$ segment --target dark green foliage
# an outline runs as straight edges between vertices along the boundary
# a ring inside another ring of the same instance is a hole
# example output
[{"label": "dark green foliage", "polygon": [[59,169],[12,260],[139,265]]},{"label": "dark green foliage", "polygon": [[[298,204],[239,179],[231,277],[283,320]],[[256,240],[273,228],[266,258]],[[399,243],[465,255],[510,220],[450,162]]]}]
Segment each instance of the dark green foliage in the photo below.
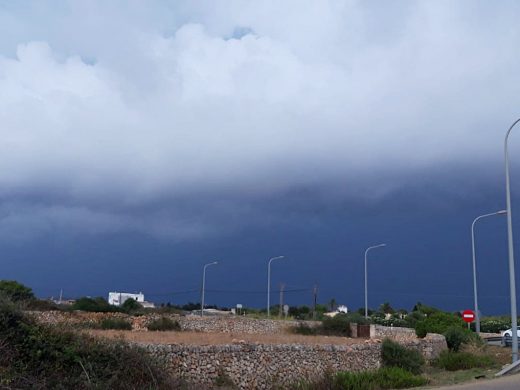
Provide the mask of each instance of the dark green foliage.
[{"label": "dark green foliage", "polygon": [[175,321],[170,319],[166,317],[162,317],[153,321],[147,326],[148,330],[153,331],[180,331],[181,327],[178,321]]},{"label": "dark green foliage", "polygon": [[99,327],[102,329],[107,330],[111,329],[118,330],[132,330],[132,326],[130,322],[124,319],[120,318],[105,318],[100,322]]},{"label": "dark green foliage", "polygon": [[438,359],[433,363],[438,367],[442,368],[446,370],[451,371],[463,370],[480,367],[481,368],[490,367],[494,365],[493,360],[488,356],[479,356],[466,352],[462,352],[442,351]]},{"label": "dark green foliage", "polygon": [[31,288],[27,287],[22,284],[15,281],[9,280],[0,280],[0,293],[12,301],[17,302],[30,301],[35,299],[34,293],[33,293]]},{"label": "dark green foliage", "polygon": [[370,319],[367,319],[362,315],[356,312],[351,312],[347,314],[344,314],[345,318],[347,318],[348,319],[350,323],[360,324],[362,325],[369,324],[371,323]]},{"label": "dark green foliage", "polygon": [[325,317],[322,322],[321,331],[320,333],[332,335],[339,335],[347,337],[351,335],[350,322],[349,318],[347,314],[338,314],[333,317]]},{"label": "dark green foliage", "polygon": [[49,300],[45,300],[35,299],[27,302],[25,306],[26,310],[39,311],[51,311],[60,310],[60,307],[53,302]]},{"label": "dark green foliage", "polygon": [[395,311],[391,306],[389,302],[384,302],[386,303],[381,304],[379,310],[381,312],[385,314],[393,314]]},{"label": "dark green foliage", "polygon": [[299,322],[297,326],[293,327],[292,327],[291,331],[294,333],[304,335],[317,335],[319,331],[319,328],[310,326],[308,325],[304,322]]},{"label": "dark green foliage", "polygon": [[427,333],[432,333],[443,334],[448,328],[453,327],[459,327],[464,328],[465,324],[461,318],[449,313],[439,312],[434,312],[434,313],[417,322],[415,327],[417,336],[420,337],[425,337]]},{"label": "dark green foliage", "polygon": [[428,380],[423,377],[415,375],[401,368],[395,367],[385,367],[376,371],[354,372],[341,372],[336,374],[326,373],[321,380],[313,382],[301,382],[293,388],[300,390],[370,390],[393,389],[400,389],[421,386],[427,384]]},{"label": "dark green foliage", "polygon": [[384,326],[397,327],[408,327],[409,325],[408,321],[407,321],[393,315],[388,318],[389,319],[379,316],[375,316],[371,317],[372,322],[376,324]]},{"label": "dark green foliage", "polygon": [[31,318],[26,316],[11,303],[4,300],[0,302],[0,369],[1,384],[3,388],[32,389],[161,389],[178,388],[159,365],[140,349],[121,343],[115,343],[40,325]]},{"label": "dark green foliage", "polygon": [[413,307],[412,312],[417,312],[421,313],[426,316],[432,315],[433,314],[438,312],[440,311],[436,308],[422,304],[421,302],[417,302],[415,306]]},{"label": "dark green foliage", "polygon": [[142,310],[144,308],[143,307],[140,303],[133,299],[126,299],[122,305],[121,306],[121,310],[126,313],[134,313]]},{"label": "dark green foliage", "polygon": [[93,298],[86,297],[82,297],[77,300],[72,306],[72,310],[78,310],[90,312],[114,312],[121,311],[117,307],[110,305],[105,299],[101,297]]},{"label": "dark green foliage", "polygon": [[305,306],[293,306],[289,307],[289,316],[292,316],[293,318],[303,320],[308,319],[312,319],[312,314],[311,309],[307,306],[303,305]]},{"label": "dark green foliage", "polygon": [[384,367],[398,367],[407,370],[414,374],[418,374],[422,371],[422,367],[425,362],[421,354],[415,350],[408,349],[389,339],[384,339],[382,345],[382,361]]},{"label": "dark green foliage", "polygon": [[447,329],[444,333],[448,347],[451,351],[458,352],[462,344],[466,343],[470,340],[471,334],[469,330],[461,328],[460,326],[452,326]]},{"label": "dark green foliage", "polygon": [[481,331],[489,333],[499,333],[510,328],[511,328],[511,318],[486,318],[481,320]]}]

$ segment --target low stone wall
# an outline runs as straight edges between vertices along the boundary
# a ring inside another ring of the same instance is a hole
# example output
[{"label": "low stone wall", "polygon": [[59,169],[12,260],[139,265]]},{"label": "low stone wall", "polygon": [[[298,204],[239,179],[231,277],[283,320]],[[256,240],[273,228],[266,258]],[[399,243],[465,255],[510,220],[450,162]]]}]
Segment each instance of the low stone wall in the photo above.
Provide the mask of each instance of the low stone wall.
[{"label": "low stone wall", "polygon": [[[172,345],[143,345],[150,353],[170,367],[172,374],[185,379],[189,382],[207,388],[214,387],[218,379],[229,378],[239,389],[258,389],[287,388],[304,379],[311,380],[320,378],[327,372],[372,370],[381,367],[381,347],[380,340],[368,340],[359,344],[351,345],[306,345],[294,344],[280,345],[246,344],[200,346]],[[403,343],[407,347],[419,350],[428,361],[436,357],[447,346],[444,337],[439,335],[429,335],[423,339],[417,339]]]},{"label": "low stone wall", "polygon": [[[213,317],[208,316],[204,317],[200,317],[192,315],[184,316],[172,314],[152,314],[140,316],[130,316],[123,313],[96,313],[76,311],[71,312],[49,311],[47,312],[30,312],[40,322],[53,325],[60,324],[73,327],[93,327],[105,318],[120,318],[127,319],[132,325],[132,330],[137,331],[146,331],[148,324],[152,321],[161,317],[166,317],[179,322],[182,330],[187,331],[196,331],[218,333],[272,334],[282,334],[287,332],[290,328],[298,325],[299,321],[289,321],[262,319],[255,319],[237,316]],[[305,321],[306,325],[311,326],[318,326],[321,322]]]},{"label": "low stone wall", "polygon": [[[286,333],[289,329],[298,325],[300,321],[293,321],[261,319],[255,319],[243,317],[208,317],[187,316],[177,318],[183,330],[197,331],[217,333],[234,333],[257,334],[279,334]],[[320,322],[305,321],[308,326],[317,326],[321,324]]]}]

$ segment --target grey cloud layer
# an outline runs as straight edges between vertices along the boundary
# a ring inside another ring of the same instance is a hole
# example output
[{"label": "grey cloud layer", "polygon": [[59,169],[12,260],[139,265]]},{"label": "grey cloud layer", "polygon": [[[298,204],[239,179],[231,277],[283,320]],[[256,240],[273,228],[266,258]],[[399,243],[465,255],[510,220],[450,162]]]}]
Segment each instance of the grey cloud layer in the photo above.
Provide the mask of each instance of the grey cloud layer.
[{"label": "grey cloud layer", "polygon": [[[41,211],[60,227],[87,213],[85,218],[117,230],[133,226],[130,215],[116,217],[94,205],[117,201],[132,207],[165,199],[216,192],[260,196],[286,192],[295,187],[342,181],[354,193],[359,177],[370,174],[382,194],[401,184],[394,173],[390,182],[376,172],[402,172],[405,176],[449,162],[466,163],[479,156],[480,163],[500,159],[501,133],[517,113],[520,56],[513,50],[520,44],[520,29],[513,19],[520,7],[512,1],[493,5],[482,2],[393,2],[348,2],[261,2],[218,2],[198,7],[189,2],[169,7],[161,3],[92,2],[34,3],[25,7],[10,5],[0,9],[0,24],[5,30],[0,39],[0,165],[0,190],[7,200],[32,192],[66,199],[74,204],[67,219],[61,205]],[[161,218],[157,216],[143,230],[191,236],[189,231],[213,230],[193,212],[192,216]],[[18,209],[16,223],[23,223],[25,206]],[[175,228],[164,227],[185,225],[188,233]]]}]

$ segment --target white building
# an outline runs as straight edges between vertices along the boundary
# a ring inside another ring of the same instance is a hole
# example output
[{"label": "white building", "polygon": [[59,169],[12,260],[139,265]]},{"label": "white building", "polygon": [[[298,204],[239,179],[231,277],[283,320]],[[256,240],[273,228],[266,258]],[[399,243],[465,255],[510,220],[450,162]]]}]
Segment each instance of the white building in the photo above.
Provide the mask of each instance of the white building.
[{"label": "white building", "polygon": [[136,301],[146,308],[151,307],[151,308],[155,307],[153,303],[145,301],[143,292],[141,292],[138,294],[119,292],[109,292],[108,299],[108,303],[115,306],[121,306],[127,299],[132,299]]}]

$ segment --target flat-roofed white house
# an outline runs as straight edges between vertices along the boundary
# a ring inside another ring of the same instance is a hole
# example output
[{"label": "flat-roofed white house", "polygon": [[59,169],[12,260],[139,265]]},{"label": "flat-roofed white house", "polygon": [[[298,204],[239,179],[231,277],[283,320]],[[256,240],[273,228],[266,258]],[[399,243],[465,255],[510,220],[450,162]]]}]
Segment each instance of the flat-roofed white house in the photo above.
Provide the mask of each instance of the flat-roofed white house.
[{"label": "flat-roofed white house", "polygon": [[121,306],[127,299],[132,299],[136,301],[146,308],[151,308],[155,307],[153,303],[145,301],[143,292],[136,294],[132,293],[118,292],[109,292],[108,299],[108,303],[115,306]]}]

